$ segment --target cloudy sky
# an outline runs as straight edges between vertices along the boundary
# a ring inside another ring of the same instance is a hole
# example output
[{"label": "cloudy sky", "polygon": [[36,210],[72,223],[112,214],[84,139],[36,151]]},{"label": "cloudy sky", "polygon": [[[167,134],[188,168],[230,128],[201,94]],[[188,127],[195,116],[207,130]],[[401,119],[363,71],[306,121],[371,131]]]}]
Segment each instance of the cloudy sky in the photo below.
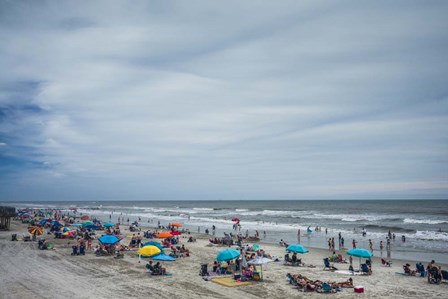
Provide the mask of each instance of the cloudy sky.
[{"label": "cloudy sky", "polygon": [[0,10],[0,200],[94,200],[237,199],[329,199],[448,198],[448,1],[442,1],[129,1],[15,1],[1,0]]}]

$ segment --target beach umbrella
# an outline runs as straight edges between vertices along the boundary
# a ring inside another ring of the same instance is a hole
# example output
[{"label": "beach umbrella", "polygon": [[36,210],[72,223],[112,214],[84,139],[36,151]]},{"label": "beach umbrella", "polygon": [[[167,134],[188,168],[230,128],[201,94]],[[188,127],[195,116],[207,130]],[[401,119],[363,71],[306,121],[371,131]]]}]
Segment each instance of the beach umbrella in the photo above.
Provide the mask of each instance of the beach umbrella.
[{"label": "beach umbrella", "polygon": [[173,236],[170,232],[161,232],[155,236],[158,238],[169,238]]},{"label": "beach umbrella", "polygon": [[150,245],[141,248],[137,251],[138,255],[144,257],[151,257],[157,255],[161,253],[161,251],[158,247]]},{"label": "beach umbrella", "polygon": [[119,238],[114,235],[103,235],[97,240],[103,244],[114,244],[119,242],[120,240]]},{"label": "beach umbrella", "polygon": [[154,241],[150,241],[145,243],[144,243],[142,247],[149,246],[155,246],[160,249],[162,254],[164,253],[162,245],[158,242]]},{"label": "beach umbrella", "polygon": [[265,257],[259,256],[256,257],[256,258],[247,262],[247,264],[256,265],[260,265],[261,273],[261,279],[263,279],[263,274],[262,265],[265,264],[272,262],[273,262],[273,260]]},{"label": "beach umbrella", "polygon": [[61,226],[61,225],[57,220],[53,220],[51,223],[51,225],[56,226]]},{"label": "beach umbrella", "polygon": [[303,246],[299,244],[292,244],[288,246],[286,250],[289,252],[293,252],[302,254],[310,252],[308,250],[308,249]]},{"label": "beach umbrella", "polygon": [[176,261],[176,259],[168,255],[162,254],[162,253],[151,257],[152,260],[165,261]]},{"label": "beach umbrella", "polygon": [[177,235],[181,235],[182,233],[178,231],[173,231],[170,233],[174,236]]},{"label": "beach umbrella", "polygon": [[73,237],[75,236],[75,232],[71,231],[66,231],[68,232],[64,232],[62,235],[66,236]]},{"label": "beach umbrella", "polygon": [[82,224],[83,227],[90,227],[94,226],[94,223],[90,221],[84,221]]},{"label": "beach umbrella", "polygon": [[65,227],[63,228],[63,232],[67,232],[71,230],[69,229],[71,228]]},{"label": "beach umbrella", "polygon": [[369,250],[361,248],[355,248],[351,249],[346,252],[347,254],[352,256],[359,257],[359,258],[360,268],[361,266],[361,259],[364,258],[368,258],[370,259],[373,255]]},{"label": "beach umbrella", "polygon": [[42,235],[43,233],[43,231],[41,227],[37,226],[31,226],[33,227],[29,227],[28,230],[29,233],[35,235],[33,234],[38,235]]},{"label": "beach umbrella", "polygon": [[235,222],[240,222],[240,219],[235,217],[236,218],[232,218],[232,221]]},{"label": "beach umbrella", "polygon": [[45,225],[48,220],[51,220],[47,218],[43,218],[45,219],[41,219],[39,222],[40,225]]},{"label": "beach umbrella", "polygon": [[79,227],[83,225],[79,223],[75,223],[70,225],[77,227]]},{"label": "beach umbrella", "polygon": [[83,215],[83,217],[82,215],[80,219],[83,220],[88,220],[89,219],[89,215]]},{"label": "beach umbrella", "polygon": [[217,257],[217,261],[219,262],[232,260],[240,256],[240,251],[233,249],[226,249],[218,253]]},{"label": "beach umbrella", "polygon": [[174,227],[181,227],[184,226],[180,223],[172,223],[171,226]]},{"label": "beach umbrella", "polygon": [[256,251],[260,249],[260,248],[259,244],[255,243],[256,244],[252,245],[252,249]]},{"label": "beach umbrella", "polygon": [[106,222],[106,224],[105,222],[103,226],[106,227],[114,227],[115,225],[111,222]]}]

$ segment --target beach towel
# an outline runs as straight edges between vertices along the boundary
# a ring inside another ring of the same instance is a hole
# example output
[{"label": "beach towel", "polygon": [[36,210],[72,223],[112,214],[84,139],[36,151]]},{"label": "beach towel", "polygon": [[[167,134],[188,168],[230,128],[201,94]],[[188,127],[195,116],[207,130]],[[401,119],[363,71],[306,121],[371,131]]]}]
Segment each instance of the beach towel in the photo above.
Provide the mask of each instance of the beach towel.
[{"label": "beach towel", "polygon": [[232,277],[214,277],[216,278],[212,278],[211,281],[218,284],[229,287],[234,287],[238,286],[251,285],[256,283],[252,281],[245,281],[245,282],[233,280],[235,279]]},{"label": "beach towel", "polygon": [[337,270],[333,272],[336,273],[343,274],[352,275],[362,275],[362,272],[357,272],[346,270]]}]

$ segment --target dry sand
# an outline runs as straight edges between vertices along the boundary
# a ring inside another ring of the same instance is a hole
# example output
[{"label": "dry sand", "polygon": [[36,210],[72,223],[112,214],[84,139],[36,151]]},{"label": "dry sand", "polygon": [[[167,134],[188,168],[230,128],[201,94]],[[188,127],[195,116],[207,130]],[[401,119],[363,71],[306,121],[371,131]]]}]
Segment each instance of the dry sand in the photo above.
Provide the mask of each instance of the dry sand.
[{"label": "dry sand", "polygon": [[[394,260],[392,267],[383,267],[378,260],[374,260],[372,276],[353,276],[355,285],[362,285],[365,289],[365,294],[355,294],[351,288],[334,294],[302,293],[287,282],[286,273],[300,273],[312,279],[339,281],[347,280],[349,276],[323,270],[323,257],[328,256],[329,251],[318,249],[310,249],[310,253],[302,256],[304,263],[317,265],[316,268],[284,266],[281,262],[271,263],[263,267],[264,273],[264,281],[254,285],[234,287],[225,287],[203,279],[199,276],[200,264],[206,262],[212,264],[217,254],[223,247],[209,247],[207,236],[197,234],[197,243],[186,243],[186,239],[180,239],[192,252],[191,257],[181,258],[174,262],[164,264],[173,276],[150,276],[144,266],[145,260],[140,263],[134,252],[126,253],[124,259],[115,259],[111,257],[97,257],[90,252],[83,256],[70,256],[71,249],[66,240],[54,240],[50,235],[48,240],[55,244],[55,250],[37,250],[37,242],[10,242],[11,234],[15,232],[20,234],[26,231],[26,226],[14,220],[10,231],[0,233],[0,298],[127,298],[241,298],[298,298],[307,297],[312,298],[325,296],[336,298],[448,298],[448,284],[434,285],[428,284],[426,279],[399,275],[394,272],[402,272],[402,266],[406,261]],[[262,244],[262,248],[273,255],[283,257],[285,248],[270,244]],[[348,270],[348,264],[335,264],[339,268]],[[356,258],[354,262],[355,267],[358,262]]]}]

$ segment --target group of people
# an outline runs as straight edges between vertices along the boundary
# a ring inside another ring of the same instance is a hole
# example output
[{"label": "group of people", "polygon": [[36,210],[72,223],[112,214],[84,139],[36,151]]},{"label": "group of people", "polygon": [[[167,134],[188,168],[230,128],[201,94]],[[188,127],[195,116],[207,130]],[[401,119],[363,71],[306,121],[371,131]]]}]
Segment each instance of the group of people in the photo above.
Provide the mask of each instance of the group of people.
[{"label": "group of people", "polygon": [[287,278],[290,284],[292,284],[297,287],[300,291],[309,292],[327,292],[327,293],[340,291],[343,288],[352,288],[354,287],[352,278],[350,278],[346,281],[340,282],[328,282],[330,281],[325,282],[320,280],[312,280],[300,274],[296,274],[292,275],[293,274],[287,273]]},{"label": "group of people", "polygon": [[418,275],[422,277],[427,277],[429,283],[440,283],[442,280],[444,272],[448,274],[447,271],[442,270],[441,266],[437,266],[434,260],[432,260],[426,267],[426,269],[424,266],[421,262],[417,263],[416,266],[415,270],[411,269],[411,264],[407,263],[403,265],[404,274],[412,276],[416,276]]}]

